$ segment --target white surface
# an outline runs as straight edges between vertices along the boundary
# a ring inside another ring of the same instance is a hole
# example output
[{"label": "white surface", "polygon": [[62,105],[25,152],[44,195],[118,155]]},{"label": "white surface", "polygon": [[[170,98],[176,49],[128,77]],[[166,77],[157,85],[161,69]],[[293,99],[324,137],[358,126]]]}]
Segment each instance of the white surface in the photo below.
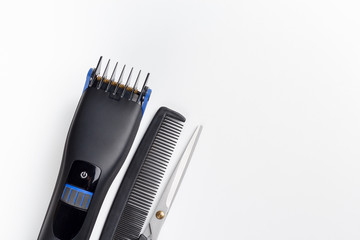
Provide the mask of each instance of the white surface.
[{"label": "white surface", "polygon": [[[159,239],[181,240],[186,239],[360,239],[360,151],[360,70],[359,1],[304,0],[298,1],[273,0],[231,1],[183,1],[4,1],[0,3],[0,58],[2,89],[0,97],[1,117],[0,132],[1,158],[0,239],[36,239],[49,203],[62,156],[63,146],[69,125],[80,95],[88,68],[94,66],[100,55],[151,72],[151,86],[154,91],[147,112],[146,122],[159,106],[165,105],[179,111],[189,118],[185,140],[190,130],[198,123],[204,124],[204,130],[182,185]],[[96,239],[111,201],[108,196],[92,237]],[[114,186],[109,195],[116,191]]]}]

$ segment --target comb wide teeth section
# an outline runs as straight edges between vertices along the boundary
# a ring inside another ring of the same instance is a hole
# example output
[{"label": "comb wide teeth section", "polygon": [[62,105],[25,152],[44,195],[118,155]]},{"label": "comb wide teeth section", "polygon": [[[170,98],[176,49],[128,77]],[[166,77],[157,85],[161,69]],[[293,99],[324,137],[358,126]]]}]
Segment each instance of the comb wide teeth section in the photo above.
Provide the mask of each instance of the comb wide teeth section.
[{"label": "comb wide teeth section", "polygon": [[118,225],[113,240],[123,240],[138,239],[154,200],[156,196],[171,157],[183,127],[183,123],[175,119],[168,116],[165,116],[148,153],[142,166],[122,215]]},{"label": "comb wide teeth section", "polygon": [[[150,74],[147,73],[141,90],[138,89],[138,84],[141,77],[141,70],[137,73],[136,78],[133,84],[131,83],[132,81],[133,67],[130,71],[126,78],[124,77],[125,73],[126,65],[123,66],[119,76],[115,76],[117,75],[118,62],[117,61],[111,73],[110,77],[108,77],[110,61],[110,59],[108,60],[105,68],[103,73],[101,74],[102,57],[100,57],[97,66],[93,70],[90,80],[89,86],[97,89],[98,90],[103,90],[110,93],[109,96],[116,99],[124,98],[138,103],[142,102],[148,88],[147,83]],[[127,80],[124,82],[124,78]]]}]

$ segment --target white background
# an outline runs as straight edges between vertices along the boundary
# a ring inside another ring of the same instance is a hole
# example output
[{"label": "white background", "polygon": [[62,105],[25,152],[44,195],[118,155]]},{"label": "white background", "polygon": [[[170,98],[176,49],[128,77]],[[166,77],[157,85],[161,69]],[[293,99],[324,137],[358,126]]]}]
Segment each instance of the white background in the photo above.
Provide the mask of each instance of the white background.
[{"label": "white background", "polygon": [[[4,1],[0,3],[0,61],[2,90],[0,96],[1,193],[0,202],[0,239],[11,240],[36,239],[47,209],[60,165],[66,134],[81,93],[88,68],[94,67],[100,55],[123,64],[151,73],[150,85],[153,92],[140,132],[141,134],[157,108],[164,105],[183,113],[188,119],[182,142],[178,146],[181,150],[198,122],[204,125],[203,133],[185,178],[160,236],[161,240],[209,239],[360,239],[360,151],[360,70],[360,6],[358,1],[283,0],[219,1],[204,0],[158,1],[35,1]],[[96,240],[116,189],[113,185],[104,204],[91,239]]]}]

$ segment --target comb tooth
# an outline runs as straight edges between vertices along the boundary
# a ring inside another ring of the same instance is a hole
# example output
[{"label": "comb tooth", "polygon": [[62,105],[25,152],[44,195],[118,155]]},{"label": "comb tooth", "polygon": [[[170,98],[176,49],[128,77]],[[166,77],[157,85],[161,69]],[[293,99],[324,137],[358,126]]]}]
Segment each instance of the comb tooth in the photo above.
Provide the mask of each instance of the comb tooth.
[{"label": "comb tooth", "polygon": [[158,169],[155,165],[154,167],[151,163],[147,162],[143,164],[145,165],[144,166],[143,171],[146,172],[152,176],[150,177],[153,177],[160,181],[161,183],[161,181],[166,169]]},{"label": "comb tooth", "polygon": [[174,135],[174,134],[170,132],[165,129],[159,129],[159,132],[167,136],[167,137],[174,138],[177,140],[178,140],[177,135]]},{"label": "comb tooth", "polygon": [[143,169],[141,172],[141,175],[139,175],[139,179],[144,179],[142,180],[149,181],[149,179],[152,183],[156,183],[157,186],[160,186],[161,181],[159,180],[162,180],[157,178],[152,174],[146,173]]},{"label": "comb tooth", "polygon": [[152,158],[155,161],[160,161],[165,162],[169,161],[168,155],[167,157],[166,155],[161,153],[157,150],[152,147],[151,147],[148,153],[148,157]]},{"label": "comb tooth", "polygon": [[160,158],[166,161],[169,161],[169,159],[171,156],[171,154],[161,150],[161,145],[160,147],[155,145],[156,144],[153,144],[150,149],[150,151],[152,156],[157,156],[155,157]]},{"label": "comb tooth", "polygon": [[110,63],[110,59],[109,59],[106,66],[104,71],[103,76],[102,76],[97,88],[98,89],[100,89],[104,80],[105,79],[107,78],[109,63]]},{"label": "comb tooth", "polygon": [[157,159],[163,161],[161,162],[166,162],[168,161],[168,157],[167,156],[159,155],[153,150],[155,149],[151,149],[151,150],[150,152],[149,150],[148,157],[153,159],[155,161]]},{"label": "comb tooth", "polygon": [[169,125],[169,123],[164,121],[164,128],[168,128],[167,129],[171,128],[174,132],[178,132],[178,134],[181,130],[182,132],[182,127],[177,126],[173,124]]},{"label": "comb tooth", "polygon": [[144,93],[143,93],[147,84],[150,74],[149,72],[146,77],[142,88],[138,99],[137,102],[139,103],[140,102],[142,97]]},{"label": "comb tooth", "polygon": [[131,93],[129,99],[130,100],[132,100],[133,95],[137,87],[139,78],[141,73],[141,69],[138,74],[135,82]]},{"label": "comb tooth", "polygon": [[149,163],[150,163],[157,167],[161,169],[166,169],[166,162],[160,161],[159,160],[154,158],[150,156],[149,157],[149,161],[148,159]]},{"label": "comb tooth", "polygon": [[143,166],[147,166],[149,169],[150,170],[151,168],[151,173],[158,177],[162,178],[162,177],[165,172],[165,170],[164,169],[160,169],[152,164],[147,162],[143,164],[145,165]]},{"label": "comb tooth", "polygon": [[176,141],[171,138],[170,138],[162,133],[159,132],[158,136],[160,136],[158,137],[164,139],[164,141],[167,141],[172,144],[176,144]]},{"label": "comb tooth", "polygon": [[172,132],[180,134],[181,130],[181,129],[176,128],[172,126],[170,126],[165,123],[164,123],[162,127],[164,127],[162,128],[170,131],[174,131]]},{"label": "comb tooth", "polygon": [[164,144],[157,142],[159,141],[154,140],[153,144],[156,149],[162,149],[158,151],[162,151],[164,153],[169,153],[171,156],[171,154],[173,150],[173,149],[168,148],[165,146],[164,145]]},{"label": "comb tooth", "polygon": [[124,65],[120,74],[119,78],[117,82],[116,87],[113,93],[113,95],[117,95],[116,94],[119,88],[120,83],[121,84],[124,71],[124,70],[126,66],[127,65]]},{"label": "comb tooth", "polygon": [[[155,177],[161,181],[163,175],[165,174],[165,170],[162,170],[160,171],[155,167],[153,165],[147,164],[146,167],[149,170],[146,170],[147,173]],[[141,188],[140,190],[142,190]],[[139,187],[140,189],[140,186]]]},{"label": "comb tooth", "polygon": [[136,186],[136,190],[135,188],[134,191],[141,192],[142,192],[148,195],[151,194],[153,194],[153,190],[152,192],[151,189],[148,187],[142,185],[138,183],[133,186]]},{"label": "comb tooth", "polygon": [[174,124],[174,126],[177,126],[181,128],[182,130],[183,126],[182,122],[181,122],[177,120],[172,119],[167,116],[164,118],[164,122],[169,122],[170,124]]},{"label": "comb tooth", "polygon": [[128,88],[132,73],[133,69],[133,66],[131,69],[127,80],[123,91],[121,95],[121,98],[124,97],[125,93],[127,89]]},{"label": "comb tooth", "polygon": [[161,185],[158,182],[148,181],[148,179],[141,174],[139,174],[138,178],[135,180],[138,182],[141,184],[142,184],[150,188],[158,187]]},{"label": "comb tooth", "polygon": [[165,145],[163,146],[169,149],[171,149],[171,151],[173,151],[175,146],[173,145],[169,145],[167,141],[165,141],[160,138],[158,139],[156,139],[155,142],[157,142],[163,145]]},{"label": "comb tooth", "polygon": [[174,138],[176,139],[180,136],[175,133],[170,132],[167,130],[163,128],[159,130],[159,132],[167,137]]},{"label": "comb tooth", "polygon": [[152,202],[154,198],[152,197],[147,197],[142,194],[136,194],[136,192],[134,192],[134,199],[131,199],[138,204],[142,204],[142,203],[146,202],[148,203],[146,207],[151,207],[151,202]]},{"label": "comb tooth", "polygon": [[90,83],[89,86],[92,87],[92,86],[97,79],[97,77],[100,73],[102,61],[102,56],[100,56],[100,58],[95,69],[94,68],[94,73]]},{"label": "comb tooth", "polygon": [[143,193],[144,192],[137,191],[132,192],[134,193],[134,197],[135,197],[141,201],[150,201],[150,203],[153,199],[154,198],[150,195],[149,197],[148,195]]},{"label": "comb tooth", "polygon": [[110,79],[107,87],[105,91],[105,92],[109,92],[108,91],[110,88],[113,81],[114,83],[115,77],[115,76],[117,68],[118,62],[116,62],[113,72]]}]

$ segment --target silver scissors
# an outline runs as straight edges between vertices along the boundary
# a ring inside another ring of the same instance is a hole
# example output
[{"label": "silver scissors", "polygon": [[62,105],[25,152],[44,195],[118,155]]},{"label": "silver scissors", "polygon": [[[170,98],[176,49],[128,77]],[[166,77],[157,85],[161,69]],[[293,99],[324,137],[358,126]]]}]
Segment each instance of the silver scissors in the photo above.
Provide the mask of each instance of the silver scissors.
[{"label": "silver scissors", "polygon": [[195,130],[185,149],[174,170],[163,192],[151,218],[148,224],[145,228],[139,240],[157,240],[161,229],[166,219],[170,209],[184,176],[192,155],[194,151],[200,135],[203,126],[198,126]]}]

